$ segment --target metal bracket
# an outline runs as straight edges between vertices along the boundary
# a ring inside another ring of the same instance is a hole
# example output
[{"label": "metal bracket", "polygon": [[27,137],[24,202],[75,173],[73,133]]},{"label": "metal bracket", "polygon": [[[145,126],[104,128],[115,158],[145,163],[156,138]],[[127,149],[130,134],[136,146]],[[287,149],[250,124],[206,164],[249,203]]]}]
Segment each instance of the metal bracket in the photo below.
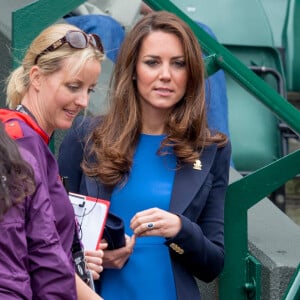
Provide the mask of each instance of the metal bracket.
[{"label": "metal bracket", "polygon": [[252,300],[260,300],[261,292],[261,263],[254,257],[250,255],[246,258],[246,282],[244,286],[244,289],[246,293],[247,297],[247,299]]}]

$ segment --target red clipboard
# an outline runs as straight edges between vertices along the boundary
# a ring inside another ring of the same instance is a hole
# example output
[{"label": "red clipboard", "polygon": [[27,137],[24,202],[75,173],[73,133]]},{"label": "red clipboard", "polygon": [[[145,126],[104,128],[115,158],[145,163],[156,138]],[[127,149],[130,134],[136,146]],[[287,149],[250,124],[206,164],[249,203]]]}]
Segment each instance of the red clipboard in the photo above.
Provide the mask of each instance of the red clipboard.
[{"label": "red clipboard", "polygon": [[109,209],[110,203],[109,201],[101,199],[83,195],[74,193],[69,193],[69,198],[72,204],[74,211],[75,215],[77,218],[79,226],[79,234],[81,241],[83,245],[86,250],[97,250],[102,237]]}]

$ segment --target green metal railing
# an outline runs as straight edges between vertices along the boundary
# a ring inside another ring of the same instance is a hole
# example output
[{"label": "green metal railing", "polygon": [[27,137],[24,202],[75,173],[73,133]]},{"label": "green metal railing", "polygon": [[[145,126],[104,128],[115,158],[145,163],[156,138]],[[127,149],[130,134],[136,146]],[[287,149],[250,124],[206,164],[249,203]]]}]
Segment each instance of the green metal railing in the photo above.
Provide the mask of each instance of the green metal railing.
[{"label": "green metal railing", "polygon": [[[247,211],[263,198],[300,172],[300,150],[282,158],[263,168],[229,185],[226,197],[225,208],[225,247],[226,255],[224,268],[219,281],[219,298],[224,300],[259,299],[260,295],[260,263],[248,253],[247,218]],[[242,86],[252,94],[263,104],[288,125],[297,132],[300,133],[300,112],[296,109],[261,79],[250,70],[224,47],[217,42],[169,0],[145,0],[144,2],[155,10],[166,10],[174,13],[188,23],[195,33],[205,53],[209,55],[205,60],[208,74],[211,74],[222,68]],[[24,50],[32,40],[40,31],[60,18],[84,2],[84,0],[40,0],[14,12],[13,11],[12,25],[12,44],[14,56],[14,66],[23,58]],[[290,294],[299,295],[299,269],[297,274],[291,282],[290,291],[286,295],[286,300]]]},{"label": "green metal railing", "polygon": [[[273,191],[295,176],[300,173],[300,150],[282,158],[263,168],[229,185],[226,197],[225,206],[225,265],[219,281],[219,298],[224,300],[247,299],[260,299],[260,264],[249,254],[248,245],[247,210]],[[188,23],[196,35],[205,53],[209,55],[206,61],[208,73],[212,73],[221,68],[229,74],[240,85],[253,94],[256,98],[289,126],[297,132],[300,133],[300,112],[282,97],[264,81],[250,70],[223,46],[216,41],[170,1],[166,0],[144,0],[148,5],[155,10],[164,10],[172,12]]]},{"label": "green metal railing", "polygon": [[296,300],[300,299],[300,288],[299,290],[300,284],[300,263],[290,283],[290,285],[287,291],[284,296],[283,300]]}]

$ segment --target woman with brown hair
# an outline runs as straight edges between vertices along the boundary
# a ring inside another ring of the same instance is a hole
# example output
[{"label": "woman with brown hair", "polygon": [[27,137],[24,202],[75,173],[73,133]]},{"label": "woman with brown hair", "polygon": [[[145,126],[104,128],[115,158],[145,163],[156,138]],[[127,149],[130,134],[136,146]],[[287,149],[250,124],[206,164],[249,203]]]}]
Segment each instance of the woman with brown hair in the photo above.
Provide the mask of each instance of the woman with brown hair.
[{"label": "woman with brown hair", "polygon": [[167,12],[152,12],[141,19],[127,35],[120,50],[112,78],[109,97],[111,105],[107,115],[86,121],[84,126],[74,125],[61,145],[59,160],[61,175],[69,177],[71,190],[111,200],[110,211],[125,221],[126,245],[122,248],[104,251],[104,269],[98,287],[105,300],[116,299],[175,299],[188,300],[201,299],[195,278],[206,281],[214,280],[221,272],[224,261],[224,200],[228,183],[231,147],[227,137],[222,133],[210,131],[207,124],[205,93],[204,64],[199,43],[188,25],[176,16]]}]

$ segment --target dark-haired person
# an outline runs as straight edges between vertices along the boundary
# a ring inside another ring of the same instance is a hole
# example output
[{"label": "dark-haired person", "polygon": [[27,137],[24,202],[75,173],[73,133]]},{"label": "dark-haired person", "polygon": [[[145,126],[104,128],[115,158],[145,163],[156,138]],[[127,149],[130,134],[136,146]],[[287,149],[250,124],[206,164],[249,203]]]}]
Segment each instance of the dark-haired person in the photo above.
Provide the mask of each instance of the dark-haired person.
[{"label": "dark-haired person", "polygon": [[35,190],[35,184],[33,171],[31,167],[21,156],[18,147],[14,141],[9,137],[4,128],[4,125],[0,122],[0,184],[0,219],[2,222],[4,216],[10,208],[17,205],[22,203],[25,197],[32,195]]},{"label": "dark-haired person", "polygon": [[[60,148],[59,161],[61,175],[68,176],[71,190],[110,200],[110,212],[124,220],[127,242],[124,247],[113,250],[104,249],[103,269],[97,287],[105,300],[119,299],[126,300],[137,299],[150,300],[197,300],[201,298],[195,278],[208,282],[216,278],[222,270],[224,261],[224,200],[228,184],[231,148],[228,138],[224,133],[209,130],[207,122],[204,65],[201,49],[196,37],[187,24],[173,14],[161,11],[149,13],[139,21],[127,35],[122,45],[115,67],[110,88],[110,107],[107,114],[84,122],[78,118],[66,136]],[[87,147],[83,147],[88,137]]]}]

